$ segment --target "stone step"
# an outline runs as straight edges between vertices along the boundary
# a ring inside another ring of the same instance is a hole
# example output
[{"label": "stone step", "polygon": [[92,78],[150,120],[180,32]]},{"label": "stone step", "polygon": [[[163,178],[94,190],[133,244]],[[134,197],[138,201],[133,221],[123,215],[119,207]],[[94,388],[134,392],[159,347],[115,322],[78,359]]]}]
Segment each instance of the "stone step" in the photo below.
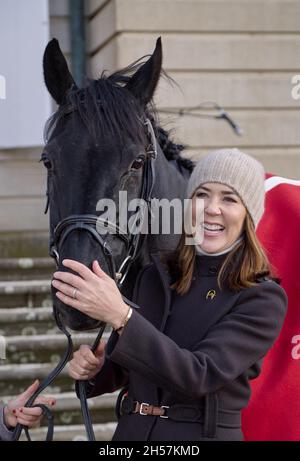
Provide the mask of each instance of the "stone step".
[{"label": "stone step", "polygon": [[24,323],[41,322],[53,320],[52,307],[36,307],[32,308],[26,307],[20,307],[16,308],[0,308],[0,325],[4,324],[17,323]]},{"label": "stone step", "polygon": [[32,307],[34,306],[51,307],[53,303],[52,304],[51,291],[50,293],[51,284],[50,279],[44,279],[40,280],[28,280],[6,281],[0,281],[0,308],[10,308],[22,306]]},{"label": "stone step", "polygon": [[[56,400],[56,404],[54,408],[54,412],[74,410],[75,409],[80,409],[80,402],[74,392],[68,392],[60,394],[53,394],[53,396]],[[88,400],[90,410],[98,410],[109,409],[114,408],[119,391],[109,394],[105,394],[89,399]]]},{"label": "stone step", "polygon": [[[61,425],[68,424],[82,424],[82,416],[80,402],[74,391],[56,394],[54,393],[50,393],[49,389],[46,389],[43,394],[52,395],[56,400],[56,405],[51,410],[53,414],[55,424]],[[118,394],[117,392],[111,394],[107,394],[89,399],[88,400],[88,404],[93,422],[96,423],[104,423],[108,421],[116,421],[115,410],[115,405]],[[12,396],[4,396],[0,399],[6,402],[13,398]],[[43,425],[47,424],[45,419],[42,424]]]},{"label": "stone step", "polygon": [[[68,425],[64,426],[55,426],[54,430],[54,434],[53,441],[85,441],[87,440],[85,428],[83,425]],[[112,437],[116,427],[116,422],[108,422],[103,424],[95,424],[93,425],[96,441],[110,441]],[[30,434],[33,441],[43,441],[46,439],[47,429],[45,426],[40,428],[31,430]],[[22,441],[26,440],[25,434],[23,432],[21,438]]]},{"label": "stone step", "polygon": [[[54,319],[52,307],[21,307],[17,308],[0,308],[0,334],[6,337],[13,336],[27,336],[38,335],[42,336],[60,333]],[[74,332],[73,335],[79,334],[78,332]],[[93,332],[97,332],[97,330],[93,330]]]},{"label": "stone step", "polygon": [[[5,337],[6,345],[6,364],[31,363],[46,363],[50,361],[52,363],[57,363],[65,350],[67,346],[67,339],[61,332],[44,335],[12,336]],[[98,333],[95,331],[92,333],[72,333],[72,338],[75,351],[82,344],[92,345]],[[107,339],[109,333],[105,333],[102,338]]]},{"label": "stone step", "polygon": [[18,308],[0,308],[0,335],[9,336],[13,336],[42,335],[56,333],[59,331],[55,324],[52,307],[22,307]]},{"label": "stone step", "polygon": [[[14,364],[0,364],[0,387],[3,382],[11,381],[18,381],[40,379],[40,380],[46,377],[54,368],[56,364],[47,362],[49,363],[36,363]],[[61,372],[60,376],[64,377],[68,376],[66,368]],[[13,396],[16,393],[12,393]]]},{"label": "stone step", "polygon": [[22,231],[20,232],[0,232],[0,254],[2,258],[23,258],[44,257],[48,257],[49,253],[49,231],[38,231],[36,232]]},{"label": "stone step", "polygon": [[[54,363],[45,362],[47,363],[4,364],[6,365],[0,365],[0,396],[11,395],[16,395],[22,392],[37,378],[41,381],[49,375],[58,363],[58,361]],[[69,377],[67,371],[66,366],[48,389],[48,393],[57,393],[74,391],[74,380]]]},{"label": "stone step", "polygon": [[55,264],[52,258],[48,257],[41,257],[39,258],[0,258],[0,280],[5,281],[13,280],[46,279],[51,277],[55,269]]}]

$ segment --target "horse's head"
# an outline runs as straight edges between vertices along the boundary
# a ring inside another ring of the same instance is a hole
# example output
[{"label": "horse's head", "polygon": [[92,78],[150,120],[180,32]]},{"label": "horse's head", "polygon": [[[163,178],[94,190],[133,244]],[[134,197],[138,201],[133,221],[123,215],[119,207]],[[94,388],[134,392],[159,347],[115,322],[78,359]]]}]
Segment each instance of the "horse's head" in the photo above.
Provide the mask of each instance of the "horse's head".
[{"label": "horse's head", "polygon": [[[97,80],[90,80],[85,88],[77,88],[56,39],[48,43],[44,55],[44,75],[47,88],[59,107],[46,126],[46,143],[42,158],[48,173],[48,195],[50,214],[50,247],[56,258],[59,270],[66,270],[62,264],[63,258],[78,260],[91,268],[92,261],[97,259],[104,270],[113,277],[128,253],[129,238],[128,227],[124,233],[114,226],[118,222],[119,198],[119,190],[127,192],[127,204],[132,199],[142,197],[144,189],[143,176],[149,157],[149,137],[145,123],[146,106],[151,100],[161,73],[162,52],[160,39],[157,40],[155,51],[147,61],[131,72],[120,72],[107,77],[103,76]],[[75,330],[81,330],[98,327],[98,322],[65,305],[53,296],[55,305],[66,325]],[[116,220],[110,217],[113,229],[118,232],[99,232],[99,228],[104,229],[104,223],[96,220],[106,210],[98,206],[100,199],[111,199],[116,205]]]}]

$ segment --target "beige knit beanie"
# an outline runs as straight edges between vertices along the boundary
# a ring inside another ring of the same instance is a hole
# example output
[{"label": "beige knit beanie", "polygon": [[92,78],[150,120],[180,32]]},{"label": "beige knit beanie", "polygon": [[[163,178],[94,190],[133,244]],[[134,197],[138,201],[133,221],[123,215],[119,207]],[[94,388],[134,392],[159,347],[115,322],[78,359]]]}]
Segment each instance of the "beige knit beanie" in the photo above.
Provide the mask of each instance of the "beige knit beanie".
[{"label": "beige knit beanie", "polygon": [[230,187],[238,194],[253,220],[256,229],[264,211],[265,190],[264,186],[265,174],[263,166],[259,161],[235,148],[226,148],[210,152],[197,162],[188,182],[186,197],[191,198],[195,190],[204,183],[213,182],[221,183]]}]

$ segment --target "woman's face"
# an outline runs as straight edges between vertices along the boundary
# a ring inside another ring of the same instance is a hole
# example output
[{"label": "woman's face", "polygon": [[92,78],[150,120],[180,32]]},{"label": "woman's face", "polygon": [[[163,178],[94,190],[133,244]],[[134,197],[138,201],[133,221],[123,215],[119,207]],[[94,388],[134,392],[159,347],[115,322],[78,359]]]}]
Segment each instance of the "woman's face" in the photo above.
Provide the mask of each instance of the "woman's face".
[{"label": "woman's face", "polygon": [[247,211],[241,200],[232,188],[218,183],[206,183],[197,188],[192,198],[192,214],[193,222],[195,222],[196,212],[196,204],[199,199],[203,201],[204,209],[203,213],[204,219],[204,223],[200,221],[200,226],[203,226],[203,241],[199,246],[204,251],[210,253],[220,252],[225,250],[229,247],[236,241],[243,231],[244,223]]}]

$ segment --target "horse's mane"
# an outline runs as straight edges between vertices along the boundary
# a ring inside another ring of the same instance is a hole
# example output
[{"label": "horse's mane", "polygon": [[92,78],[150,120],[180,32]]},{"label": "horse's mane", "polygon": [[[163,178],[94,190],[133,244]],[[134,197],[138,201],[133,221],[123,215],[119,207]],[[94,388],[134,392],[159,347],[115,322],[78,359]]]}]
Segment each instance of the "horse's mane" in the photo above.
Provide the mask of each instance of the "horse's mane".
[{"label": "horse's mane", "polygon": [[[108,134],[121,141],[124,131],[131,140],[145,143],[145,131],[142,120],[143,111],[131,94],[125,87],[131,77],[143,64],[144,57],[127,67],[108,76],[103,72],[98,80],[87,79],[84,87],[79,89],[74,85],[67,94],[64,102],[50,118],[45,126],[45,141],[47,141],[60,119],[75,109],[92,135],[102,138]],[[185,149],[184,145],[175,143],[170,137],[170,133],[159,125],[157,113],[153,101],[149,102],[144,114],[151,120],[157,140],[165,156],[168,161],[175,160],[182,167],[191,172],[194,167],[194,162],[187,158],[182,157],[181,152]],[[172,81],[163,70],[161,75]]]}]

